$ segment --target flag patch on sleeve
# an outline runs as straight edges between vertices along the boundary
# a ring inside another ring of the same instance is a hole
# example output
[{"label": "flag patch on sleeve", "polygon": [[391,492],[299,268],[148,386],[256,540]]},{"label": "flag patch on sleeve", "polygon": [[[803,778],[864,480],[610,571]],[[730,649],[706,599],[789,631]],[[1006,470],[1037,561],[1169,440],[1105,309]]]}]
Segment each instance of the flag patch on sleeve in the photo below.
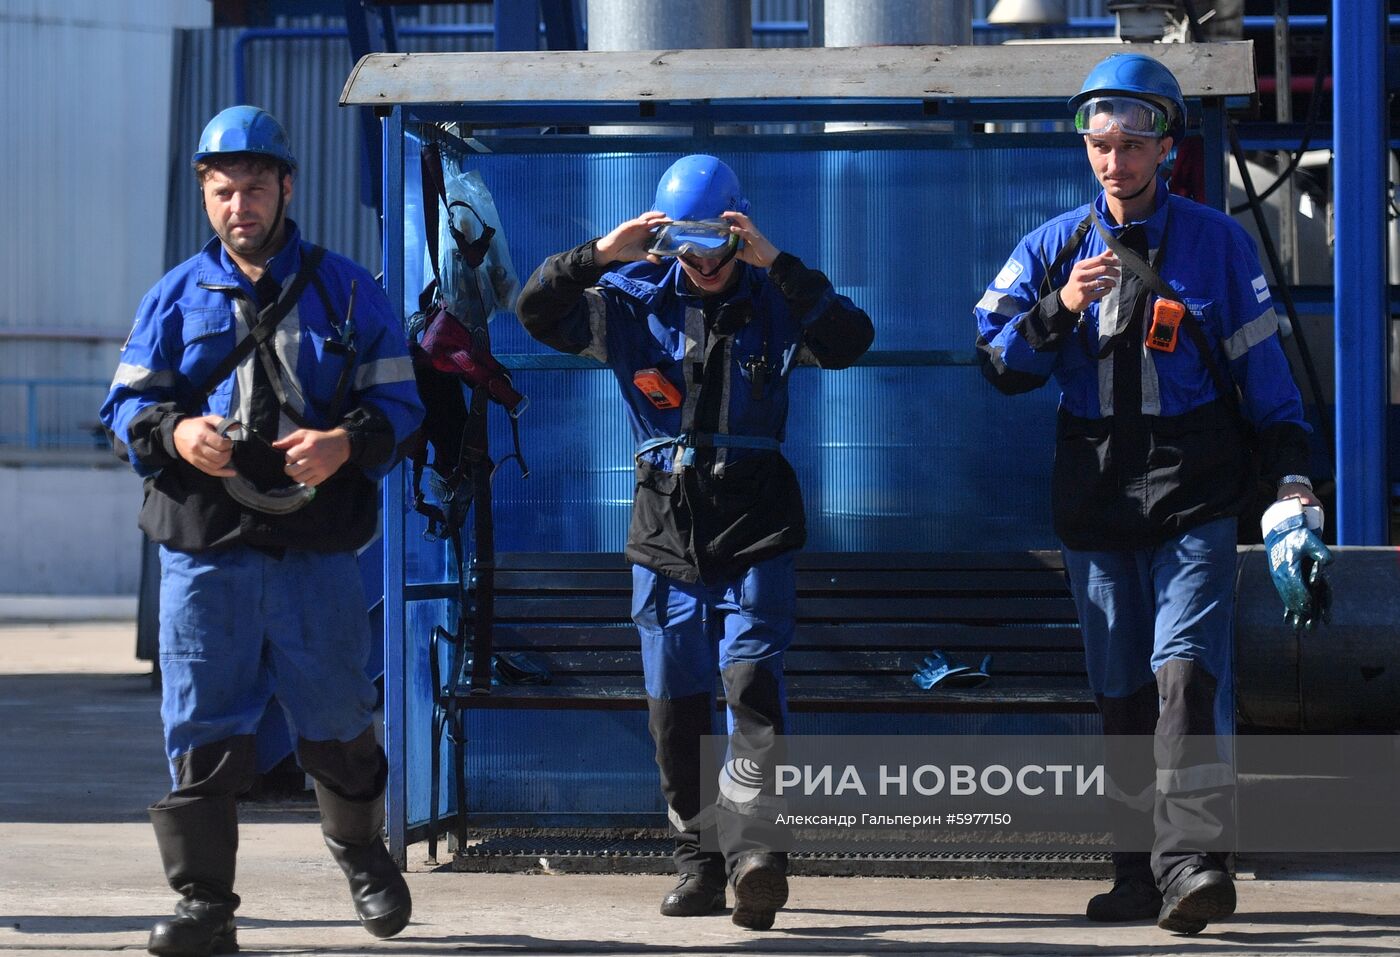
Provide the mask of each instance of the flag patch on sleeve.
[{"label": "flag patch on sleeve", "polygon": [[1008,260],[993,282],[993,287],[999,289],[1008,289],[1013,282],[1017,279],[1023,270],[1022,264],[1013,258]]},{"label": "flag patch on sleeve", "polygon": [[1268,285],[1265,277],[1261,274],[1252,280],[1252,286],[1258,302],[1262,303],[1268,300],[1270,295]]}]

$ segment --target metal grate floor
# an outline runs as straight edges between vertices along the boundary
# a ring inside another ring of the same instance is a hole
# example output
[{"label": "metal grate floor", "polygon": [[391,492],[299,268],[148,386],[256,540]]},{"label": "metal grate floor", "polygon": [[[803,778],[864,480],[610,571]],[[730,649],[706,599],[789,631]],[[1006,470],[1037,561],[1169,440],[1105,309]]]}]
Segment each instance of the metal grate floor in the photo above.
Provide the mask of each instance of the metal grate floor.
[{"label": "metal grate floor", "polygon": [[[840,853],[794,852],[789,859],[789,871],[796,875],[825,876],[875,876],[941,878],[1050,878],[1111,879],[1113,869],[1107,852],[896,852],[854,850]],[[463,872],[664,874],[673,872],[670,839],[568,834],[534,833],[526,835],[494,834],[456,850],[452,869]]]}]

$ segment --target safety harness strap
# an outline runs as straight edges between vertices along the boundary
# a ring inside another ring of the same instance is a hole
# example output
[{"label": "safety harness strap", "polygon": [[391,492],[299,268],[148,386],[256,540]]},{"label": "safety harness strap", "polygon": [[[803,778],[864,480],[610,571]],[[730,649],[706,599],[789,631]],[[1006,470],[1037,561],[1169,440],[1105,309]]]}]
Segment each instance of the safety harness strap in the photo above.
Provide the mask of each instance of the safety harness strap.
[{"label": "safety harness strap", "polygon": [[685,432],[677,436],[662,436],[647,440],[639,445],[634,454],[634,460],[639,464],[645,454],[660,449],[673,447],[677,449],[676,465],[681,468],[688,467],[693,464],[695,450],[701,448],[740,448],[775,451],[781,448],[780,440],[769,437],[730,434]]},{"label": "safety harness strap", "polygon": [[1046,297],[1053,290],[1052,278],[1076,254],[1095,218],[1091,211],[1077,225],[1065,244],[1061,248],[1052,262],[1046,267],[1040,290],[1040,298]]},{"label": "safety harness strap", "polygon": [[[1155,263],[1150,264],[1119,240],[1095,216],[1094,224],[1103,240],[1125,266],[1139,277],[1150,290],[1162,298],[1181,303],[1181,295],[1160,277],[1158,270],[1166,248],[1166,234],[1164,230]],[[1237,416],[1244,419],[1236,383],[1215,360],[1212,347],[1202,327],[1188,307],[1184,313],[1181,324],[1191,339],[1220,396]],[[1170,207],[1168,207],[1168,225],[1170,221]]]},{"label": "safety harness strap", "polygon": [[249,353],[269,339],[277,327],[296,305],[312,277],[316,272],[325,254],[325,248],[313,245],[303,256],[301,266],[295,276],[291,285],[277,300],[260,314],[259,320],[248,333],[214,369],[199,386],[197,397],[201,400],[213,392],[237,367]]}]

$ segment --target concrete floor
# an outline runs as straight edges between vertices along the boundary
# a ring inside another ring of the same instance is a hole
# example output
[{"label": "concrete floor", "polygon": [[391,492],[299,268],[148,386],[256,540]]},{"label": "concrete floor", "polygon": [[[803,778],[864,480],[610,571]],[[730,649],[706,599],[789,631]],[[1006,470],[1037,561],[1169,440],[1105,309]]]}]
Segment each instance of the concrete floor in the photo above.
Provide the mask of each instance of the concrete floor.
[{"label": "concrete floor", "polygon": [[[725,915],[681,920],[660,918],[655,907],[670,881],[653,876],[467,875],[429,864],[423,844],[410,849],[415,921],[399,939],[375,942],[355,923],[341,877],[324,850],[311,814],[298,808],[244,805],[240,867],[240,942],[245,953],[419,955],[448,954],[615,954],[624,955],[785,953],[1012,955],[1273,954],[1400,954],[1400,865],[1391,857],[1289,863],[1243,862],[1239,915],[1193,938],[1175,937],[1148,925],[1102,927],[1082,919],[1083,903],[1102,886],[1088,882],[798,878],[774,931],[756,934],[734,927]],[[144,665],[132,659],[134,624],[122,623],[0,624],[0,955],[141,953],[150,923],[168,913],[174,897],[164,885],[144,807],[166,789],[157,706]]]}]

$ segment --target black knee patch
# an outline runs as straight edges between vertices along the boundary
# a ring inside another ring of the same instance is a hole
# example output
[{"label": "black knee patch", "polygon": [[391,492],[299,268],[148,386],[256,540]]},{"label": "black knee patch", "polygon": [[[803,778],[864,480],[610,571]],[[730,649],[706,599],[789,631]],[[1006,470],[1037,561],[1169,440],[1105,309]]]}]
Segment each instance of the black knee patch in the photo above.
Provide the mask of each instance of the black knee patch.
[{"label": "black knee patch", "polygon": [[1127,696],[1119,697],[1096,695],[1096,701],[1102,717],[1104,735],[1153,735],[1159,717],[1159,702],[1157,684],[1149,682]]},{"label": "black knee patch", "polygon": [[702,737],[713,733],[713,703],[710,695],[702,693],[679,698],[661,699],[648,697],[649,727],[656,749],[655,755],[660,777],[661,789],[669,807],[687,821],[699,813],[701,796],[700,778]]},{"label": "black knee patch", "polygon": [[1184,659],[1168,659],[1156,673],[1156,688],[1161,700],[1161,712],[1157,729],[1159,734],[1172,735],[1215,735],[1215,706],[1218,684],[1217,680],[1199,661]]},{"label": "black knee patch", "polygon": [[177,784],[165,799],[158,803],[157,807],[166,807],[183,803],[193,799],[233,797],[252,786],[256,765],[255,738],[250,735],[240,735],[196,747],[176,757],[173,762]]},{"label": "black knee patch", "polygon": [[781,735],[784,731],[779,679],[767,666],[752,662],[737,662],[726,666],[721,673],[728,706],[733,714],[736,734],[749,734],[761,731],[768,734]]},{"label": "black knee patch", "polygon": [[369,727],[354,739],[344,742],[333,740],[315,741],[299,738],[297,746],[298,759],[303,769],[316,781],[342,797],[354,801],[363,801],[375,798],[382,794],[387,780],[387,760],[374,734],[373,727]]}]

